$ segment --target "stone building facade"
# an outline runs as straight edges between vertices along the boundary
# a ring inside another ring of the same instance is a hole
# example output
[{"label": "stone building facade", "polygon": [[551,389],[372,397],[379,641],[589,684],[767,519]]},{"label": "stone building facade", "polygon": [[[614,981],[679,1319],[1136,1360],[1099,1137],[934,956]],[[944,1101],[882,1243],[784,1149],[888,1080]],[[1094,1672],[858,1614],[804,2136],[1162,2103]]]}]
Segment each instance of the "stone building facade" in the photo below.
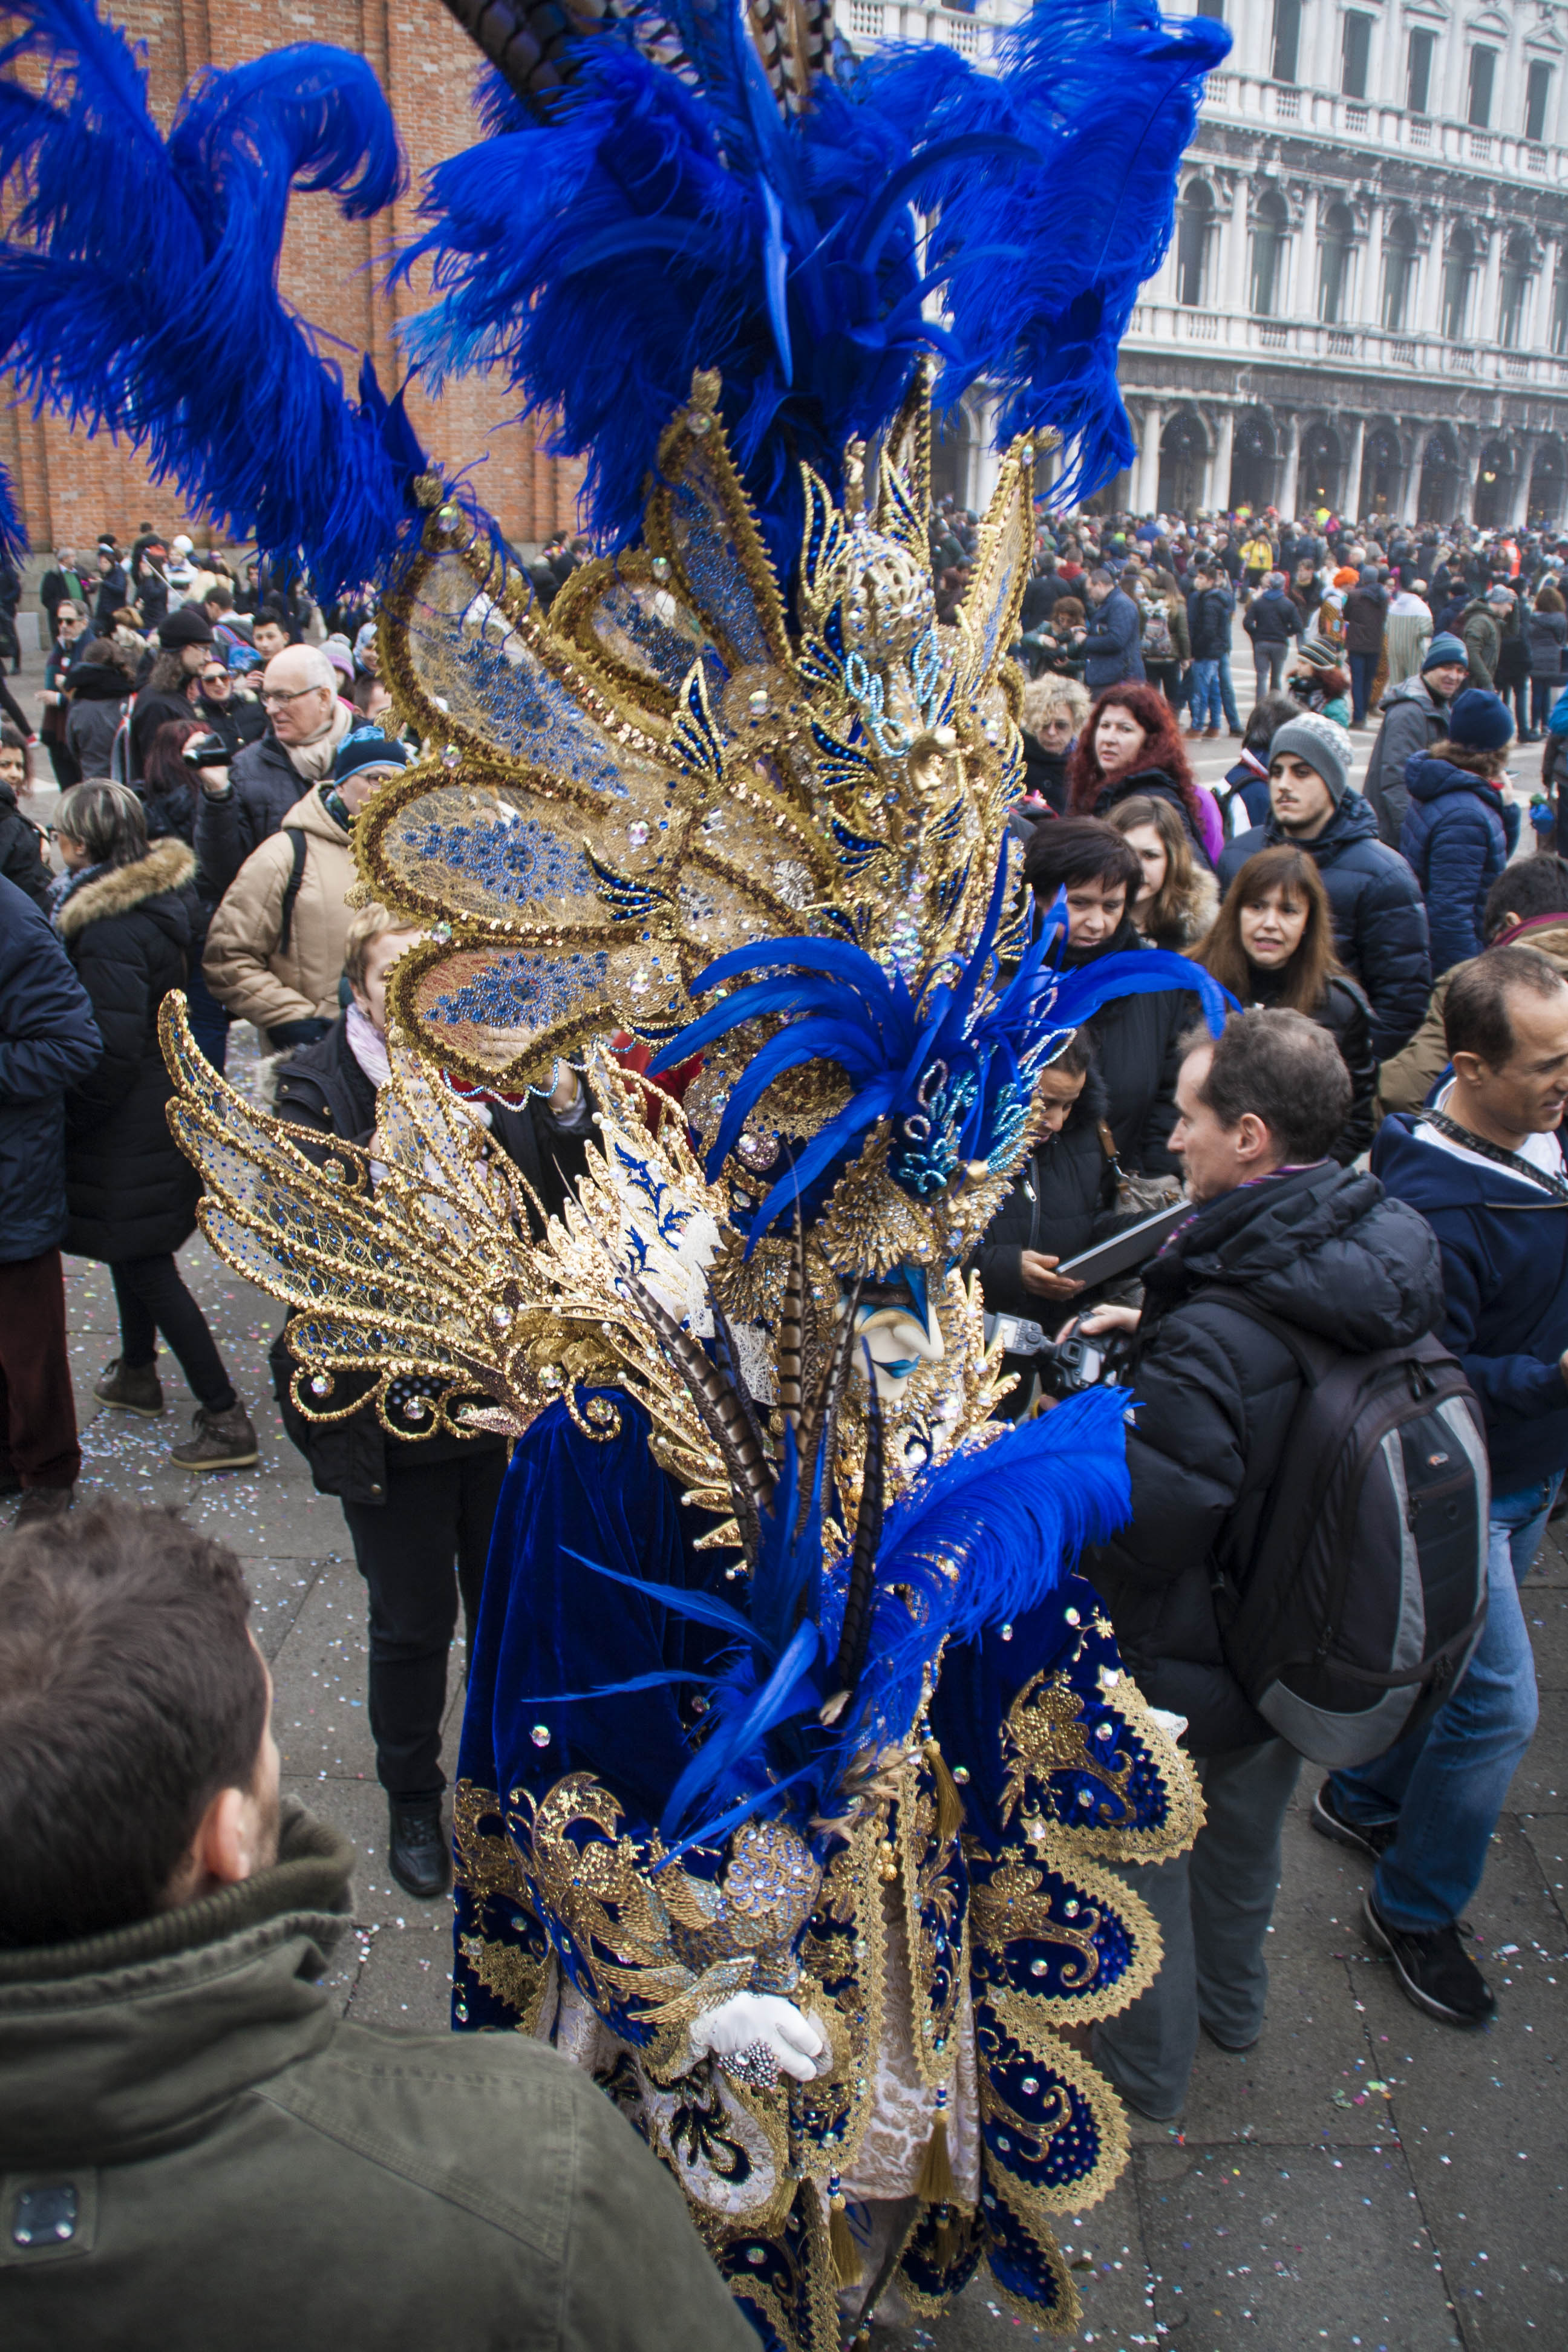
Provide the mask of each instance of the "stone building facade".
[{"label": "stone building facade", "polygon": [[1198,13],[1228,18],[1235,44],[1226,68],[1213,77],[1183,175],[1173,249],[1136,311],[1122,352],[1121,380],[1139,437],[1138,463],[1108,489],[1106,502],[1144,510],[1276,507],[1286,518],[1319,509],[1485,525],[1568,519],[1568,9],[1557,0],[1203,0]]},{"label": "stone building facade", "polygon": [[[293,41],[321,41],[365,55],[389,94],[407,155],[411,187],[390,217],[347,223],[327,195],[295,196],[283,257],[281,289],[353,385],[362,351],[370,351],[384,388],[400,379],[395,324],[427,298],[419,281],[389,296],[380,289],[377,262],[394,240],[413,233],[420,174],[478,136],[470,102],[479,54],[437,0],[110,0],[111,15],[147,48],[154,110],[166,129],[185,83],[205,66],[226,68]],[[144,518],[166,531],[200,525],[170,491],[152,487],[138,459],[104,436],[92,436],[14,405],[0,406],[0,459],[13,477],[36,553],[65,542],[84,552],[106,528],[126,538]],[[409,412],[432,452],[452,467],[478,463],[477,491],[515,542],[531,549],[558,529],[574,529],[581,466],[542,457],[534,426],[509,424],[516,402],[500,383],[476,379],[457,384],[433,404],[414,389]],[[221,307],[212,320],[213,364],[244,372],[247,352],[226,335]],[[127,240],[158,236],[156,219],[125,224]]]}]

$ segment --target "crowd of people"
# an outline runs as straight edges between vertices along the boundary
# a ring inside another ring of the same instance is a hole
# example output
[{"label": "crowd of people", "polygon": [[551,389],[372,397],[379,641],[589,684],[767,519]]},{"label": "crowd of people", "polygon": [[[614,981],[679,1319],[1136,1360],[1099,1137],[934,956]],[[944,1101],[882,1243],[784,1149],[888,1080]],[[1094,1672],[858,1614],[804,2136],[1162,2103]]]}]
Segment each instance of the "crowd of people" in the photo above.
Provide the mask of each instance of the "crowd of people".
[{"label": "crowd of people", "polygon": [[[1085,1564],[1146,1698],[1183,1721],[1208,1815],[1191,1854],[1131,1873],[1165,1941],[1157,1982],[1094,2036],[1101,2069],[1144,2115],[1180,2115],[1201,2032],[1237,2051],[1262,2032],[1282,1822],[1302,1758],[1249,1701],[1228,1661],[1224,1591],[1246,1583],[1302,1403],[1300,1335],[1354,1355],[1441,1339],[1479,1399],[1489,1465],[1487,1606],[1442,1704],[1374,1763],[1329,1771],[1313,1797],[1312,1825],[1364,1862],[1367,1929],[1415,2004],[1452,2025],[1481,2024],[1496,2004],[1458,1926],[1535,1718],[1533,1668],[1519,1594],[1568,1467],[1568,861],[1557,853],[1557,749],[1568,736],[1563,551],[1542,538],[1275,525],[1191,530],[1161,519],[1047,529],[1019,618],[1026,788],[1011,816],[1036,903],[1065,912],[1062,967],[1158,951],[1216,980],[1238,1007],[1216,1041],[1180,975],[1105,1004],[1045,1070],[1035,1148],[972,1261],[989,1316],[1010,1319],[1011,1416],[1051,1411],[1065,1390],[1064,1336],[1134,1342],[1131,1521]],[[338,1915],[348,1867],[339,1838],[279,1821],[266,1685],[233,1563],[188,1531],[106,1506],[68,1521],[80,1460],[66,1348],[61,1250],[110,1266],[121,1337],[92,1392],[107,1409],[163,1415],[162,1340],[197,1401],[174,1463],[196,1474],[255,1465],[257,1429],[177,1262],[194,1229],[198,1180],[170,1135],[158,1009],[183,988],[200,1049],[222,1071],[235,1020],[259,1032],[273,1103],[320,1162],[372,1139],[388,1066],[386,976],[415,935],[380,907],[352,904],[353,825],[378,786],[418,755],[392,716],[368,610],[313,614],[300,592],[142,530],[127,551],[107,537],[86,570],[63,548],[38,589],[50,642],[37,727],[16,707],[0,735],[0,1483],[18,1496],[18,1539],[0,1565],[0,1803],[34,1843],[13,1845],[0,1957],[93,1933],[137,1955],[155,1913],[205,1904],[213,1944],[247,1927],[246,1881],[272,1866],[298,1873],[300,1905]],[[500,1436],[420,1440],[418,1388],[323,1423],[301,1415],[285,1328],[270,1359],[278,1402],[320,1491],[340,1499],[369,1601],[369,1708],[396,1880],[432,1901],[451,1884],[439,1743],[454,1629],[475,1622],[507,1453]],[[97,1801],[105,1860],[89,1912],[37,1825],[87,1803],[26,1710],[47,1675],[93,1776],[97,1664],[106,1647],[146,1661],[121,1736],[156,1749],[160,1717],[189,1725],[162,1810]],[[667,2222],[676,2200],[650,2160],[608,2238],[574,2246],[584,2307],[623,2270],[679,2301],[682,2344],[747,2340]],[[591,1147],[592,1100],[564,1067],[553,1095],[486,1114],[543,1215],[558,1214]],[[452,2243],[477,2326],[513,2270],[526,2296],[526,2167]],[[468,2044],[444,2087],[418,2094],[420,2131],[466,2135],[495,2067],[534,2068],[537,2053]],[[1063,1268],[1091,1245],[1181,1197],[1190,1213],[1137,1272],[1090,1286]],[[580,2183],[613,2123],[584,2075],[557,2087]],[[301,2042],[299,2097],[353,2140],[374,2094],[338,2079],[313,2092]],[[1507,779],[1510,746],[1547,740],[1531,856]],[[933,560],[949,610],[968,579],[967,519],[949,510]],[[1196,782],[1185,744],[1228,727],[1239,748],[1221,789]],[[62,793],[46,837],[26,814],[37,734]],[[1237,606],[1254,657],[1256,698],[1241,719],[1229,670]],[[589,549],[559,541],[532,567],[543,604]],[[268,2163],[301,2163],[298,2114],[274,2106]],[[1360,789],[1354,730],[1376,728]]]},{"label": "crowd of people", "polygon": [[[1521,741],[1540,741],[1568,673],[1568,622],[1563,583],[1568,538],[1554,532],[1370,523],[1358,528],[1335,516],[1284,521],[1270,511],[1260,517],[1225,517],[1194,526],[1182,518],[1116,516],[1046,528],[1041,561],[1023,599],[1021,659],[1031,674],[1079,678],[1090,690],[1141,677],[1158,685],[1195,737],[1244,734],[1231,667],[1235,614],[1249,640],[1257,701],[1282,691],[1357,730],[1375,723],[1398,688],[1421,677],[1429,643],[1439,635],[1458,640],[1469,680],[1510,701]],[[943,548],[945,593],[955,602],[967,580],[973,524],[950,509]]]}]

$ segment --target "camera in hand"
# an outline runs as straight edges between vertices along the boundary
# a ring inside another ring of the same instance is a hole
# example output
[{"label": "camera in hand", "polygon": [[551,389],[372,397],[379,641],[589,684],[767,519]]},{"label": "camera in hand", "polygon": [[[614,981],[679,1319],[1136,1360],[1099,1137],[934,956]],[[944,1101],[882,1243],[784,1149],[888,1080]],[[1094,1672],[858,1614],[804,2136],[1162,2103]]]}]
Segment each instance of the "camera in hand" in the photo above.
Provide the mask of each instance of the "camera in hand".
[{"label": "camera in hand", "polygon": [[1001,1314],[987,1319],[988,1337],[999,1338],[1005,1352],[1032,1358],[1038,1368],[1042,1384],[1052,1395],[1065,1396],[1096,1385],[1125,1385],[1131,1368],[1134,1344],[1132,1335],[1117,1329],[1090,1337],[1076,1332],[1053,1341],[1037,1321]]},{"label": "camera in hand", "polygon": [[216,731],[190,737],[182,748],[182,760],[195,769],[226,766],[233,761],[234,753]]}]

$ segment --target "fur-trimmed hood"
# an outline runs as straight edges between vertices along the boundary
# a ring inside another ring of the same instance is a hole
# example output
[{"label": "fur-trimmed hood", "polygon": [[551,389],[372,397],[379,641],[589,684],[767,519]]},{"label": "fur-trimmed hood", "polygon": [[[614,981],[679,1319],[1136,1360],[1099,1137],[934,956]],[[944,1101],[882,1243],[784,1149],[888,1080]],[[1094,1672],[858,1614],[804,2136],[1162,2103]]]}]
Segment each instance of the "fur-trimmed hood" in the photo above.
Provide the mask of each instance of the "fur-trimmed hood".
[{"label": "fur-trimmed hood", "polygon": [[182,840],[169,839],[155,844],[143,857],[98,875],[64,900],[55,918],[58,932],[68,942],[96,920],[130,912],[152,899],[183,888],[193,880],[197,867],[194,852]]}]

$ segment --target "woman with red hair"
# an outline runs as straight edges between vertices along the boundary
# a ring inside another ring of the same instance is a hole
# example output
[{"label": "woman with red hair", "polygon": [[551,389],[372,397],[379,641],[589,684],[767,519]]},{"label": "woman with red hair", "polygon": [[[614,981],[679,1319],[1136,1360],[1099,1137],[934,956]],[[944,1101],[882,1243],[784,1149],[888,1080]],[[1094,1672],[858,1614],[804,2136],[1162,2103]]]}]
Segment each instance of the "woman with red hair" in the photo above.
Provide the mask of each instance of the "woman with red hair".
[{"label": "woman with red hair", "polygon": [[1068,814],[1108,819],[1121,801],[1138,795],[1167,801],[1182,819],[1199,858],[1212,869],[1224,844],[1223,827],[1214,798],[1194,781],[1181,740],[1174,712],[1158,689],[1144,683],[1130,682],[1112,685],[1097,698],[1068,763]]}]

